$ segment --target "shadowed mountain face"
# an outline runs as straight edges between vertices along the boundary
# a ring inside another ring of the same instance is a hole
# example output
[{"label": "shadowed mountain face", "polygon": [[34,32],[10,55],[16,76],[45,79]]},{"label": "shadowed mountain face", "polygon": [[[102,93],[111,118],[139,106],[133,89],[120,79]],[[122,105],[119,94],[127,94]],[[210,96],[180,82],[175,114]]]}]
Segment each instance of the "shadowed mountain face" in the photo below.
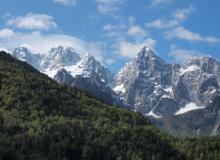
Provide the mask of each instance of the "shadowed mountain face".
[{"label": "shadowed mountain face", "polygon": [[[53,48],[46,54],[34,54],[24,48],[16,48],[13,54],[16,58],[27,62],[35,67],[42,72],[53,78],[60,83],[76,87],[87,92],[91,95],[105,102],[129,108],[142,114],[159,120],[168,118],[168,117],[176,117],[193,116],[190,118],[197,118],[197,116],[192,113],[197,112],[205,114],[207,106],[211,106],[215,97],[219,95],[220,75],[220,63],[212,57],[194,57],[181,65],[175,64],[168,64],[159,57],[154,50],[146,47],[142,48],[135,58],[133,59],[122,68],[117,75],[112,74],[109,70],[104,67],[93,57],[87,54],[82,56],[70,47],[61,47]],[[208,132],[204,133],[212,134],[213,130],[218,126],[218,122],[213,122],[208,129]],[[172,122],[174,124],[178,123],[176,119],[174,118]],[[201,128],[190,128],[194,130],[198,130]],[[216,115],[214,114],[212,118],[216,119]],[[186,125],[190,127],[187,122]]]}]

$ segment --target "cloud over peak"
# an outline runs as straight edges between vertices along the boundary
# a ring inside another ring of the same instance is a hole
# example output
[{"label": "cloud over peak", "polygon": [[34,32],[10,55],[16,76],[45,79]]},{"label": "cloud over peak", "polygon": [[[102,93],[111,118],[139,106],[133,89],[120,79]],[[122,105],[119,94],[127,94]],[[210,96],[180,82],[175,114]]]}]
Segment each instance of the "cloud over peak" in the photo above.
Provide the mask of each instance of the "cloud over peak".
[{"label": "cloud over peak", "polygon": [[154,48],[157,43],[157,41],[153,39],[149,38],[141,42],[132,42],[124,40],[120,40],[117,44],[115,52],[115,54],[130,58],[134,58],[137,54],[139,50],[145,46],[149,46],[150,48]]}]

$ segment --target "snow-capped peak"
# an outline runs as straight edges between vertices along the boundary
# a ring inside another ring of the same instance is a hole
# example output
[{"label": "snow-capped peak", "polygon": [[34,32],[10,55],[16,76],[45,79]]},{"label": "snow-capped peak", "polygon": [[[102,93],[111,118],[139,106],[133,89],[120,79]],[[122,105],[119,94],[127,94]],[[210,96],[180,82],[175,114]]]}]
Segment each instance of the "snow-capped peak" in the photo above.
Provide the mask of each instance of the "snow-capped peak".
[{"label": "snow-capped peak", "polygon": [[39,54],[35,54],[31,52],[28,48],[24,47],[18,47],[17,49],[16,47],[12,54],[13,56],[22,61],[24,61],[32,65],[36,68],[39,69],[40,65],[39,67],[39,62],[41,59],[40,55]]},{"label": "snow-capped peak", "polygon": [[139,50],[138,57],[142,57],[143,59],[144,56],[148,56],[155,57],[156,55],[155,51],[151,48],[147,46],[143,47],[140,51]]},{"label": "snow-capped peak", "polygon": [[88,66],[93,64],[94,63],[100,63],[96,61],[94,57],[87,53],[82,57],[82,59],[81,64],[84,65]]},{"label": "snow-capped peak", "polygon": [[195,56],[187,61],[184,65],[185,66],[194,65],[201,66],[205,64],[207,65],[215,63],[219,63],[218,64],[220,63],[214,58],[211,56],[207,55],[205,56]]},{"label": "snow-capped peak", "polygon": [[50,48],[52,49],[48,52],[57,53],[64,54],[68,52],[72,53],[76,53],[75,49],[69,46],[60,46],[56,47]]},{"label": "snow-capped peak", "polygon": [[94,57],[87,53],[83,56],[81,61],[77,64],[79,68],[81,68],[83,70],[83,74],[86,76],[97,76],[99,80],[103,83],[112,83],[113,78],[113,74],[107,69],[101,65],[101,63],[97,61]]},{"label": "snow-capped peak", "polygon": [[44,59],[41,64],[41,67],[44,69],[50,68],[51,69],[57,69],[62,67],[74,65],[80,61],[81,59],[79,55],[73,48],[69,47],[57,46],[59,47],[53,48],[47,53],[49,54],[44,55]]},{"label": "snow-capped peak", "polygon": [[31,51],[29,50],[25,47],[20,47],[16,48],[13,52],[13,55],[17,57],[15,58],[19,58],[20,60],[24,60],[24,62],[26,57],[31,55],[33,53],[29,52]]}]

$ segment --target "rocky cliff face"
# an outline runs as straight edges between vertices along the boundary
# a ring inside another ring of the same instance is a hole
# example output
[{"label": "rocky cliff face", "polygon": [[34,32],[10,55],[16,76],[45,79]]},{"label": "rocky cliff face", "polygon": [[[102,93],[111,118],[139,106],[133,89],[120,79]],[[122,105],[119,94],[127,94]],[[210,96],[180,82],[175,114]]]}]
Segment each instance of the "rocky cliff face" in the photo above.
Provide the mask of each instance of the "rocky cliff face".
[{"label": "rocky cliff face", "polygon": [[124,101],[125,104],[129,105],[133,109],[146,115],[155,117],[156,118],[160,118],[164,116],[184,114],[185,113],[192,110],[203,109],[209,104],[214,97],[218,95],[220,82],[219,80],[220,74],[220,63],[211,57],[196,57],[181,65],[173,64],[169,64],[160,59],[155,52],[151,49],[144,47],[132,61],[124,66],[117,76],[116,86],[114,90]]},{"label": "rocky cliff face", "polygon": [[67,47],[60,46],[52,49],[46,54],[34,54],[26,48],[23,47],[17,48],[14,50],[13,54],[15,57],[32,65],[42,72],[46,74],[50,77],[63,84],[67,84],[88,92],[90,95],[109,103],[113,104],[117,104],[123,106],[122,102],[115,92],[113,92],[111,88],[113,84],[114,80],[114,76],[109,70],[102,66],[99,62],[95,60],[95,58],[88,54],[81,56],[71,47]]},{"label": "rocky cliff face", "polygon": [[135,110],[144,114],[147,114],[156,109],[158,105],[164,102],[162,96],[166,94],[170,94],[168,90],[171,84],[172,70],[172,65],[166,63],[158,57],[154,51],[150,49],[145,47],[140,51],[135,59],[134,59],[123,68],[121,70],[117,75],[116,86],[114,89],[122,98],[127,105],[131,106]]},{"label": "rocky cliff face", "polygon": [[33,66],[38,69],[40,69],[40,63],[42,59],[41,55],[39,54],[35,54],[31,53],[31,51],[24,47],[18,47],[20,48],[16,48],[13,52],[12,54],[17,58],[22,61],[25,61]]}]

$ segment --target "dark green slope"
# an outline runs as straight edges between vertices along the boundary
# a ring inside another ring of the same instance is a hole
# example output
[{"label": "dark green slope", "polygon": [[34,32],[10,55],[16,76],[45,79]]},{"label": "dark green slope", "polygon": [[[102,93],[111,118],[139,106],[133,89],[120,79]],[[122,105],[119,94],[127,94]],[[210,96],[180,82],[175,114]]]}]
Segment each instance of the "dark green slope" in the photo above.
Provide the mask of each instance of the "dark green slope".
[{"label": "dark green slope", "polygon": [[40,73],[29,65],[19,61],[4,52],[0,52],[0,159],[49,159],[53,160],[55,159],[64,160],[73,159],[116,160],[145,160],[182,160],[186,159],[171,143],[171,138],[155,129],[146,118],[137,113],[134,113],[127,110],[108,105],[87,96],[85,93],[73,88],[58,85],[55,81]]}]

